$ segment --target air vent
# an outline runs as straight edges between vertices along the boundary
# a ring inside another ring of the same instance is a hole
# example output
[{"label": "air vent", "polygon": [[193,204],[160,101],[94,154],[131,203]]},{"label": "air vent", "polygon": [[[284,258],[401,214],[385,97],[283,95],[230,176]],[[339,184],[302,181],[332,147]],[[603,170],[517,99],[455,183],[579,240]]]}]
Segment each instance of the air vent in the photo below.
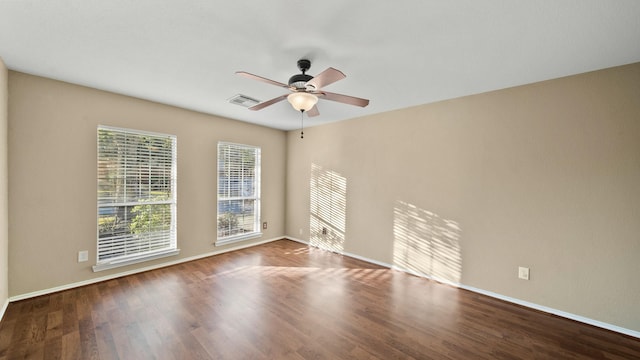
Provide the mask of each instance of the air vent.
[{"label": "air vent", "polygon": [[245,95],[239,94],[238,94],[228,99],[228,102],[234,104],[239,105],[245,107],[251,107],[261,102],[258,100]]}]

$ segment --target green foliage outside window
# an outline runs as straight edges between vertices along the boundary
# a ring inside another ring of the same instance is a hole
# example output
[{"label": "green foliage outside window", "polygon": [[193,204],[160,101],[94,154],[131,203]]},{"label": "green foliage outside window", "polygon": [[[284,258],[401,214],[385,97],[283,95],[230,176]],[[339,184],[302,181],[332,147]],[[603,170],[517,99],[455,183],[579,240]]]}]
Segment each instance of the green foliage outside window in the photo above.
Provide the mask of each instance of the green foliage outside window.
[{"label": "green foliage outside window", "polygon": [[170,204],[143,204],[134,206],[131,212],[134,216],[131,221],[129,227],[132,234],[141,234],[159,231],[165,231],[170,229]]},{"label": "green foliage outside window", "polygon": [[231,212],[226,212],[218,217],[218,233],[223,236],[227,236],[231,234],[235,230],[239,227],[239,223],[237,215]]}]

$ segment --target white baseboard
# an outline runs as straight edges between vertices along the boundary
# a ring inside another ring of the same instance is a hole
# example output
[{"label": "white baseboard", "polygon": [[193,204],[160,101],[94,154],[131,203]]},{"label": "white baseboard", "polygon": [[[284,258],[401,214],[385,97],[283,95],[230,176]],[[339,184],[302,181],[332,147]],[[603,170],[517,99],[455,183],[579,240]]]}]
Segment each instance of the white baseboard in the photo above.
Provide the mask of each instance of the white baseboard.
[{"label": "white baseboard", "polygon": [[[570,313],[530,302],[514,298],[489,291],[458,283],[453,282],[413,271],[364,257],[346,252],[341,252],[342,255],[396,270],[435,281],[462,289],[526,307],[572,320],[612,331],[640,339],[640,331],[631,330],[607,323]],[[304,240],[287,237],[286,238],[312,247],[309,242]]]},{"label": "white baseboard", "polygon": [[9,300],[8,298],[7,298],[2,306],[2,308],[0,310],[0,320],[2,320],[8,306],[10,301]]},{"label": "white baseboard", "polygon": [[247,244],[242,244],[232,247],[180,259],[163,263],[127,271],[96,278],[55,287],[10,297],[7,303],[31,298],[70,289],[105,281],[147,271],[174,265],[200,259],[211,256],[242,249],[287,238],[283,236],[281,237],[273,238]]},{"label": "white baseboard", "polygon": [[375,265],[381,266],[387,268],[393,268],[393,266],[389,264],[375,260],[364,257],[351,253],[347,252],[343,252],[343,255],[353,258],[363,261],[371,263]]},{"label": "white baseboard", "polygon": [[640,332],[599,321],[563,311],[514,298],[488,291],[461,284],[457,287],[470,291],[519,305],[565,318],[597,327],[631,336],[636,338],[640,338]]},{"label": "white baseboard", "polygon": [[309,242],[304,240],[288,236],[286,236],[285,239],[293,241],[307,245],[310,245]]},{"label": "white baseboard", "polygon": [[366,262],[388,268],[392,268],[393,267],[389,264],[381,262],[371,259],[360,256],[356,254],[351,253],[342,251],[340,252],[336,252],[329,249],[326,249],[312,245],[307,241],[291,237],[286,237],[286,239],[290,240],[310,246],[312,246],[322,250],[333,252],[337,253],[341,255],[357,259]]}]

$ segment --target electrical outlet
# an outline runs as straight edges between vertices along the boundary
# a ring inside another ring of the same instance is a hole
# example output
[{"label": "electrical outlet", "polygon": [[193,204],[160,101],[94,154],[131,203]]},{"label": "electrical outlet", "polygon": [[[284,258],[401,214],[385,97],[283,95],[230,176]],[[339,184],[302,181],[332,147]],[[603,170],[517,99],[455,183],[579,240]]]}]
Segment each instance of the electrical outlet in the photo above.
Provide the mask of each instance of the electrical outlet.
[{"label": "electrical outlet", "polygon": [[519,267],[518,270],[518,275],[519,279],[528,280],[530,279],[530,269],[526,267]]},{"label": "electrical outlet", "polygon": [[84,250],[86,251],[79,251],[78,254],[78,262],[83,262],[88,261],[88,251]]},{"label": "electrical outlet", "polygon": [[328,228],[324,227],[322,229],[322,234],[325,235],[327,234],[327,229]]},{"label": "electrical outlet", "polygon": [[262,227],[263,229],[267,229],[267,222],[263,222]]}]

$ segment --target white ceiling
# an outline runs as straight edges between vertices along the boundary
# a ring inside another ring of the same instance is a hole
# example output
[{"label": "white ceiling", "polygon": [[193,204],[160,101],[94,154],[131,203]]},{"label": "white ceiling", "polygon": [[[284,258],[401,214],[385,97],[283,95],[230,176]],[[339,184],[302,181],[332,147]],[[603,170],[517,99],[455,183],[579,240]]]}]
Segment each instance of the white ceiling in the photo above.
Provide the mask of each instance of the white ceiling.
[{"label": "white ceiling", "polygon": [[640,1],[636,0],[448,0],[369,1],[365,0],[257,0],[235,1],[196,0],[0,0],[0,55],[10,69],[78,84],[280,129],[296,129],[300,123],[300,115],[285,101],[256,112],[228,103],[227,99],[239,93],[264,101],[285,93],[285,89],[235,75],[235,71],[242,70],[285,83],[291,75],[299,73],[295,61],[307,57],[312,63],[309,74],[314,75],[331,66],[344,72],[348,78],[327,86],[326,90],[370,99],[370,106],[363,108],[322,100],[318,105],[321,115],[304,121],[309,126],[330,122],[640,61]]}]

